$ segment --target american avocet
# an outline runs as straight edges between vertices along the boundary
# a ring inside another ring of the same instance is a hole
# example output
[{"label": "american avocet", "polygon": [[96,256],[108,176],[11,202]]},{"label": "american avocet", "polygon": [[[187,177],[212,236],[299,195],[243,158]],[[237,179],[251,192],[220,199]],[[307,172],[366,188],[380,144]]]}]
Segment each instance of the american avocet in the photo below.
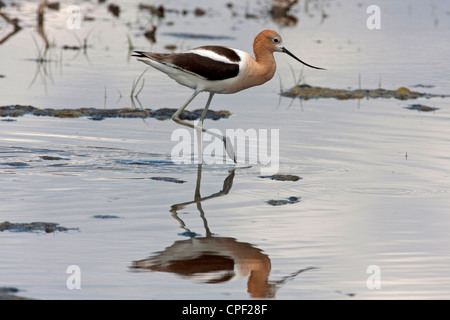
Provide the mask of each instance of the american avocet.
[{"label": "american avocet", "polygon": [[[251,87],[261,85],[270,80],[276,71],[276,64],[273,54],[275,52],[284,52],[303,64],[311,68],[322,69],[308,64],[299,59],[284,47],[281,36],[273,30],[264,30],[255,37],[253,47],[255,58],[243,51],[221,46],[204,46],[179,53],[170,54],[135,51],[132,55],[141,61],[163,72],[180,84],[194,89],[193,95],[173,114],[172,118],[176,123],[209,133],[223,140],[228,155],[236,162],[236,157],[230,140],[221,135],[203,128],[203,122],[213,97],[215,93],[224,94],[232,94]],[[189,104],[199,93],[204,91],[209,93],[209,97],[197,125],[181,120],[180,115]],[[198,156],[201,157],[201,151]]]}]

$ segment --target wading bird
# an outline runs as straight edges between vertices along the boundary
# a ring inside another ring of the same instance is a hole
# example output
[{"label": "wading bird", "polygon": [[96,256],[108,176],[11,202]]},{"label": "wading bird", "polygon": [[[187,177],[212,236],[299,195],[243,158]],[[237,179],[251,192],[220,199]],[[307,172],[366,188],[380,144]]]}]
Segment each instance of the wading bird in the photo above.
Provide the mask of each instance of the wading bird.
[{"label": "wading bird", "polygon": [[[206,132],[221,139],[224,143],[228,155],[236,163],[236,157],[230,139],[216,133],[203,128],[203,122],[214,94],[232,94],[254,86],[261,85],[273,78],[276,68],[276,64],[273,54],[275,52],[284,52],[303,64],[311,68],[322,69],[308,64],[299,59],[284,47],[281,36],[273,30],[264,30],[255,37],[253,45],[254,57],[243,51],[222,46],[203,46],[180,53],[155,53],[140,51],[134,51],[132,56],[166,74],[180,84],[193,89],[195,93],[173,114],[172,118],[176,123],[196,129],[202,132]],[[197,125],[181,120],[180,115],[189,104],[200,92],[209,92],[209,97]],[[198,156],[201,157],[201,151]]]}]

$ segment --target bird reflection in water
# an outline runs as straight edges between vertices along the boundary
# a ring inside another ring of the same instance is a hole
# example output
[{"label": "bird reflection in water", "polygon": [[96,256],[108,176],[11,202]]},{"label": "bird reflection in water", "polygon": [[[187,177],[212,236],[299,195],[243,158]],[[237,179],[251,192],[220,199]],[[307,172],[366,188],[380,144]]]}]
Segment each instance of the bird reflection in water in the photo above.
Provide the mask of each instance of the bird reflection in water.
[{"label": "bird reflection in water", "polygon": [[[249,276],[246,289],[252,298],[271,298],[275,297],[276,290],[286,282],[301,273],[315,267],[301,269],[277,281],[268,280],[271,269],[271,262],[268,256],[259,249],[248,243],[240,242],[233,238],[214,236],[210,230],[202,206],[203,201],[228,194],[232,186],[235,170],[231,170],[224,181],[222,190],[205,197],[201,197],[200,190],[202,164],[198,166],[196,189],[194,200],[187,202],[172,205],[171,209],[172,217],[179,222],[181,227],[191,239],[176,241],[169,247],[145,259],[132,262],[131,269],[136,270],[146,270],[173,273],[190,280],[202,283],[221,283],[229,280],[236,276],[244,277]],[[206,236],[201,237],[187,228],[183,220],[178,216],[178,212],[190,204],[196,204],[206,232]]]}]

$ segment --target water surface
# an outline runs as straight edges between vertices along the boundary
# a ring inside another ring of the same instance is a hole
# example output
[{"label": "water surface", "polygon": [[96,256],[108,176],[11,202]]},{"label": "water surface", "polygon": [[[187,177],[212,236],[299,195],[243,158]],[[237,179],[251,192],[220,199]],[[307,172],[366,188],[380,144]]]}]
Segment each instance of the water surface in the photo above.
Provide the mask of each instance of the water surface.
[{"label": "water surface", "polygon": [[[229,109],[233,116],[217,121],[205,120],[205,125],[223,132],[227,129],[280,129],[279,173],[300,176],[299,181],[279,181],[261,178],[261,164],[251,166],[174,164],[171,159],[171,133],[179,127],[171,121],[131,119],[63,119],[28,115],[0,123],[0,188],[1,194],[0,221],[21,222],[45,221],[79,229],[49,234],[3,231],[1,236],[0,286],[17,287],[21,296],[42,299],[248,299],[264,297],[278,299],[441,299],[450,297],[449,189],[450,185],[450,104],[448,98],[419,99],[412,101],[390,99],[348,100],[323,99],[303,101],[279,97],[279,92],[292,86],[302,69],[289,56],[277,55],[278,73],[268,84],[231,96],[215,96],[213,110]],[[287,48],[309,63],[324,67],[329,71],[303,70],[305,83],[334,88],[398,88],[403,86],[419,91],[449,94],[450,88],[448,57],[448,4],[444,1],[379,2],[382,16],[381,30],[367,30],[367,2],[311,1],[294,6],[290,13],[298,18],[296,25],[282,26],[267,15],[268,8],[253,1],[244,6],[236,2],[231,10],[224,3],[166,1],[167,8],[187,9],[189,14],[167,13],[165,19],[152,18],[149,13],[138,10],[138,0],[122,4],[120,18],[115,18],[98,2],[81,2],[82,11],[96,18],[93,22],[83,20],[81,30],[67,31],[65,7],[46,13],[46,32],[53,45],[46,53],[46,63],[35,62],[43,43],[35,28],[36,1],[22,1],[18,9],[8,5],[3,11],[20,18],[23,29],[0,46],[0,105],[27,104],[42,108],[119,108],[133,106],[129,96],[132,85],[146,66],[129,58],[127,35],[137,49],[168,52],[167,45],[176,45],[176,51],[213,42],[250,51],[253,38],[263,28],[277,29],[283,36]],[[135,105],[153,109],[180,106],[191,93],[151,68],[144,74],[145,85]],[[81,290],[68,290],[66,283],[70,264],[81,269]],[[380,289],[368,286],[370,265],[380,268]],[[158,25],[156,43],[149,43],[142,34],[151,21]],[[63,50],[62,45],[76,45],[88,35],[87,52]],[[404,108],[416,102],[440,109],[433,112],[420,112]],[[216,36],[216,40],[173,36],[183,32]],[[281,200],[296,196],[300,201],[279,206],[269,205],[268,200]],[[199,96],[190,109],[203,107],[207,94]],[[192,11],[198,6],[208,13],[198,18]],[[5,33],[11,27],[1,20],[0,31]],[[255,14],[256,18],[245,18],[246,11]]]}]

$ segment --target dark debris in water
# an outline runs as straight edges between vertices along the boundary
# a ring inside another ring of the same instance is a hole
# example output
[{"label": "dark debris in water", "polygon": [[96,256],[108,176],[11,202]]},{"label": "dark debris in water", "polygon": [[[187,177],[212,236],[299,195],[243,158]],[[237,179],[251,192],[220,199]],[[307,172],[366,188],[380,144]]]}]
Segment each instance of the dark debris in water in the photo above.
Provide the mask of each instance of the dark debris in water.
[{"label": "dark debris in water", "polygon": [[15,294],[15,293],[19,292],[19,289],[18,289],[14,287],[0,287],[0,294],[4,294],[6,293],[10,294],[11,293]]},{"label": "dark debris in water", "polygon": [[434,85],[422,84],[415,84],[417,85],[413,85],[412,87],[419,88],[431,88],[435,87]]},{"label": "dark debris in water", "polygon": [[272,206],[279,206],[288,204],[292,204],[300,202],[301,197],[292,196],[288,198],[280,200],[270,200],[266,201],[266,203]]},{"label": "dark debris in water", "polygon": [[201,17],[206,15],[207,14],[207,10],[197,7],[195,9],[191,10],[190,11],[186,9],[172,8],[165,7],[164,5],[160,5],[156,6],[151,4],[141,4],[143,3],[139,4],[139,9],[148,11],[153,15],[158,17],[159,18],[164,18],[167,12],[168,13],[187,15],[188,13],[192,13],[197,17]]},{"label": "dark debris in water", "polygon": [[116,163],[124,165],[139,166],[169,166],[173,165],[173,162],[169,160],[115,160]]},{"label": "dark debris in water", "polygon": [[159,181],[163,181],[175,183],[182,184],[180,183],[184,183],[187,181],[176,179],[178,178],[166,177],[152,177],[149,179]]},{"label": "dark debris in water", "polygon": [[42,156],[40,157],[42,160],[51,161],[65,160],[69,160],[70,159],[64,158],[63,158],[55,156]]},{"label": "dark debris in water", "polygon": [[410,110],[416,110],[420,112],[430,112],[434,111],[439,110],[439,108],[427,106],[422,104],[412,104],[403,108]]},{"label": "dark debris in water", "polygon": [[112,3],[108,5],[108,11],[115,17],[119,17],[120,13],[120,7],[117,5],[113,3]]},{"label": "dark debris in water", "polygon": [[31,300],[28,298],[21,297],[16,295],[20,290],[14,287],[0,287],[0,300]]},{"label": "dark debris in water", "polygon": [[[155,110],[149,109],[128,108],[114,109],[81,108],[75,109],[52,109],[48,108],[44,109],[37,108],[29,105],[9,105],[7,106],[0,106],[0,117],[17,117],[29,114],[37,116],[46,116],[64,118],[71,118],[88,117],[92,120],[102,120],[106,118],[155,118],[159,120],[163,120],[170,119],[177,109],[173,108],[163,108]],[[180,114],[180,118],[184,120],[196,120],[200,118],[203,108],[191,111],[185,110]],[[231,113],[225,110],[218,111],[208,110],[206,117],[207,119],[216,120],[229,117]]]},{"label": "dark debris in water", "polygon": [[339,290],[336,290],[335,293],[342,295],[344,295],[349,297],[353,297],[357,294],[353,293],[346,293]]},{"label": "dark debris in water", "polygon": [[179,233],[178,235],[192,238],[200,236],[201,235],[194,232],[190,231],[186,231],[182,233]]},{"label": "dark debris in water", "polygon": [[58,231],[63,232],[70,230],[79,230],[76,228],[68,228],[60,226],[58,223],[41,222],[23,223],[12,223],[7,221],[0,223],[0,232],[7,230],[14,232],[38,232],[53,233]]},{"label": "dark debris in water", "polygon": [[64,50],[74,50],[74,51],[83,49],[83,47],[82,46],[70,45],[63,45],[62,48]]},{"label": "dark debris in water", "polygon": [[95,215],[93,216],[92,217],[92,218],[97,219],[120,219],[121,217],[114,215]]},{"label": "dark debris in water", "polygon": [[389,90],[380,88],[378,89],[358,89],[354,90],[336,89],[320,87],[314,87],[306,84],[302,84],[293,87],[287,91],[282,92],[281,95],[287,97],[297,97],[304,100],[323,98],[334,98],[340,100],[371,98],[393,98],[401,100],[405,100],[421,98],[442,97],[449,97],[450,95],[437,94],[423,93],[412,91],[405,87],[401,87],[395,90]]},{"label": "dark debris in water", "polygon": [[5,165],[18,168],[23,168],[28,167],[30,166],[26,163],[22,162],[9,162],[5,163],[2,163],[0,164]]},{"label": "dark debris in water", "polygon": [[273,174],[275,175],[265,176],[258,176],[261,178],[265,178],[278,181],[297,181],[303,178],[300,177],[295,175],[289,175],[291,174],[286,175],[282,174]]}]

